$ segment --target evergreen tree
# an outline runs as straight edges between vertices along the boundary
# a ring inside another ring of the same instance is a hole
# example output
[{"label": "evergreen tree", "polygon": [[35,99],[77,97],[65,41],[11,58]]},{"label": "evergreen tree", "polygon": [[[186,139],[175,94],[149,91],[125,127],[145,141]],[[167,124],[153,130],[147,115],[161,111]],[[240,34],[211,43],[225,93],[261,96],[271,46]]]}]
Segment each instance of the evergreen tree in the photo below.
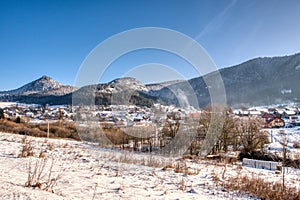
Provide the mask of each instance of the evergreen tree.
[{"label": "evergreen tree", "polygon": [[2,108],[0,108],[0,119],[4,119],[5,117],[4,116],[4,112]]}]

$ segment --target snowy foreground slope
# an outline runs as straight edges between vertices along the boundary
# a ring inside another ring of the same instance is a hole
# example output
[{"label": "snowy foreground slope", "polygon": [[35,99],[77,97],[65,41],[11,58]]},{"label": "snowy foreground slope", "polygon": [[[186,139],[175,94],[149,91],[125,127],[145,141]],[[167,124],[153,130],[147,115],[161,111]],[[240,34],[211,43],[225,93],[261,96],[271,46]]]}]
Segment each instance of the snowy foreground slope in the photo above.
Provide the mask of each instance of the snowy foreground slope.
[{"label": "snowy foreground slope", "polygon": [[[278,175],[271,171],[248,168],[239,165],[221,164],[205,161],[178,160],[159,156],[153,156],[141,154],[134,154],[108,150],[92,147],[84,143],[67,140],[26,137],[27,143],[24,143],[24,136],[4,133],[0,133],[0,199],[118,199],[251,199],[251,197],[244,196],[240,197],[219,187],[214,179],[231,179],[235,176],[244,174],[244,175],[264,177],[272,182],[281,180],[281,175]],[[37,188],[29,187],[25,187],[28,177],[30,165],[32,171],[37,160],[44,160],[46,164],[42,172],[41,182],[53,181],[53,187],[47,191]],[[300,175],[296,172],[292,172],[287,175],[287,183],[293,185],[300,185]],[[19,157],[21,151],[24,145],[29,143],[33,147],[34,155],[27,157]],[[174,169],[165,167],[164,171],[162,165],[170,165],[177,162],[178,166],[183,165],[188,170],[184,173],[176,173]],[[154,166],[158,167],[149,167],[149,165]]]}]

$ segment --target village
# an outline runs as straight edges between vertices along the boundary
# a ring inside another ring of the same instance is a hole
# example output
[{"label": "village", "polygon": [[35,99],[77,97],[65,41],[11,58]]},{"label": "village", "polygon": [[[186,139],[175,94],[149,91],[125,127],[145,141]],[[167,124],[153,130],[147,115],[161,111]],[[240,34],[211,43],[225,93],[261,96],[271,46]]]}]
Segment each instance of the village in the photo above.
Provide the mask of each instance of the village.
[{"label": "village", "polygon": [[[3,113],[4,118],[13,120],[19,118],[28,123],[43,123],[52,122],[60,120],[73,121],[79,121],[83,122],[88,120],[97,121],[104,127],[117,127],[140,126],[145,126],[165,120],[168,114],[173,113],[180,115],[180,119],[198,119],[205,110],[200,110],[192,109],[187,110],[173,106],[167,106],[156,104],[152,108],[136,106],[137,105],[120,105],[98,106],[80,106],[62,105],[44,106],[36,104],[29,104],[9,102],[0,102],[0,108]],[[231,111],[233,116],[240,117],[253,117],[263,119],[264,123],[264,128],[291,128],[296,126],[300,126],[300,107],[293,105],[282,106],[276,105],[274,106],[255,107],[242,109],[234,109]]]},{"label": "village", "polygon": [[[198,110],[194,109],[185,109],[157,104],[150,108],[133,105],[84,106],[58,105],[49,105],[43,106],[36,104],[28,104],[8,102],[2,102],[0,105],[0,111],[1,117],[13,122],[37,125],[48,124],[48,129],[50,124],[59,122],[59,126],[65,126],[61,123],[72,123],[76,124],[78,134],[81,139],[101,143],[102,133],[97,127],[101,127],[105,134],[109,136],[109,140],[114,140],[113,145],[120,148],[131,148],[137,151],[151,151],[154,149],[160,149],[170,143],[178,132],[180,126],[182,125],[184,132],[188,132],[192,129],[197,132],[196,138],[198,147],[202,144],[208,130],[204,130],[205,123],[210,123],[207,118],[210,113],[207,109]],[[242,143],[240,134],[249,134],[247,133],[235,133],[237,126],[243,127],[245,124],[237,125],[238,121],[243,122],[247,121],[257,127],[257,131],[261,133],[259,137],[264,142],[262,145],[269,144],[273,142],[274,133],[280,133],[299,132],[300,118],[300,108],[294,105],[282,106],[276,106],[254,107],[246,109],[234,109],[228,108],[223,120],[228,122],[222,127],[226,133],[226,126],[230,126],[228,133],[222,142],[222,136],[218,136],[220,140],[216,146],[216,152],[226,152],[231,149],[236,151]],[[292,138],[292,146],[300,146],[297,138]],[[199,147],[189,152],[192,154],[199,154]],[[81,134],[86,129],[96,133]],[[237,138],[241,144],[233,141],[233,137]],[[270,151],[272,145],[268,145]],[[230,125],[228,119],[232,121]],[[94,135],[93,140],[90,135]],[[257,121],[260,124],[256,125]],[[215,153],[214,148],[212,153]]]}]

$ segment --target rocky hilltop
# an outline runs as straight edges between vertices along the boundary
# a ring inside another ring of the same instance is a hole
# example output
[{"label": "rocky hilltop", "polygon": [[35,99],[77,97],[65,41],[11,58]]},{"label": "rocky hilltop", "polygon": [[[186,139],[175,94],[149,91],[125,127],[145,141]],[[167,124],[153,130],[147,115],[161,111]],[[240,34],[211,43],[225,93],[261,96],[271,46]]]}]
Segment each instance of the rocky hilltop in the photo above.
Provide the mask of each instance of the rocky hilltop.
[{"label": "rocky hilltop", "polygon": [[61,96],[72,92],[77,89],[76,88],[71,86],[61,84],[58,82],[47,76],[42,76],[42,77],[23,86],[17,89],[8,91],[0,92],[1,97],[2,96],[16,96],[37,94],[42,95],[52,95]]}]

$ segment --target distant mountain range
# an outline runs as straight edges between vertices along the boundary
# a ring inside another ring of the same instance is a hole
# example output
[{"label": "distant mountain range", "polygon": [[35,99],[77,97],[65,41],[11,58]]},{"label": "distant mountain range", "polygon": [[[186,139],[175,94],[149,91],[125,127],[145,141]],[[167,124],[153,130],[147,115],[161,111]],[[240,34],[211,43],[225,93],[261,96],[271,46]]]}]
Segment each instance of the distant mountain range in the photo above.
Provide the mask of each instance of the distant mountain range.
[{"label": "distant mountain range", "polygon": [[[198,102],[199,106],[203,107],[211,102],[209,92],[209,88],[213,85],[217,75],[216,71],[203,76],[191,79],[187,81],[173,81],[161,83],[145,85],[133,78],[119,78],[108,83],[85,86],[79,89],[71,86],[61,84],[55,81],[51,77],[44,76],[17,89],[9,91],[0,92],[0,101],[17,101],[27,103],[50,104],[72,104],[72,94],[73,96],[73,103],[91,103],[89,102],[84,102],[90,94],[95,100],[94,104],[127,103],[150,106],[155,102],[160,102],[166,104],[179,104],[181,97],[188,101],[194,94]],[[225,87],[226,93],[227,104],[231,106],[246,106],[263,105],[293,102],[298,102],[300,95],[300,54],[296,54],[292,56],[256,58],[232,67],[224,68],[219,70]],[[194,100],[190,105],[196,104]]]},{"label": "distant mountain range", "polygon": [[[256,58],[235,66],[221,69],[219,71],[223,81],[226,93],[227,104],[234,107],[264,105],[277,104],[293,102],[298,102],[300,95],[300,54],[290,55],[292,56]],[[208,82],[214,82],[217,78],[217,74],[213,71],[212,73],[199,77],[188,80],[188,83],[178,83],[154,92],[151,94],[171,102],[176,102],[176,98],[172,91],[180,90],[185,92],[188,84],[193,88],[201,108],[211,102],[208,88],[211,87],[205,83]],[[189,93],[184,93],[184,95],[189,96]]]}]

